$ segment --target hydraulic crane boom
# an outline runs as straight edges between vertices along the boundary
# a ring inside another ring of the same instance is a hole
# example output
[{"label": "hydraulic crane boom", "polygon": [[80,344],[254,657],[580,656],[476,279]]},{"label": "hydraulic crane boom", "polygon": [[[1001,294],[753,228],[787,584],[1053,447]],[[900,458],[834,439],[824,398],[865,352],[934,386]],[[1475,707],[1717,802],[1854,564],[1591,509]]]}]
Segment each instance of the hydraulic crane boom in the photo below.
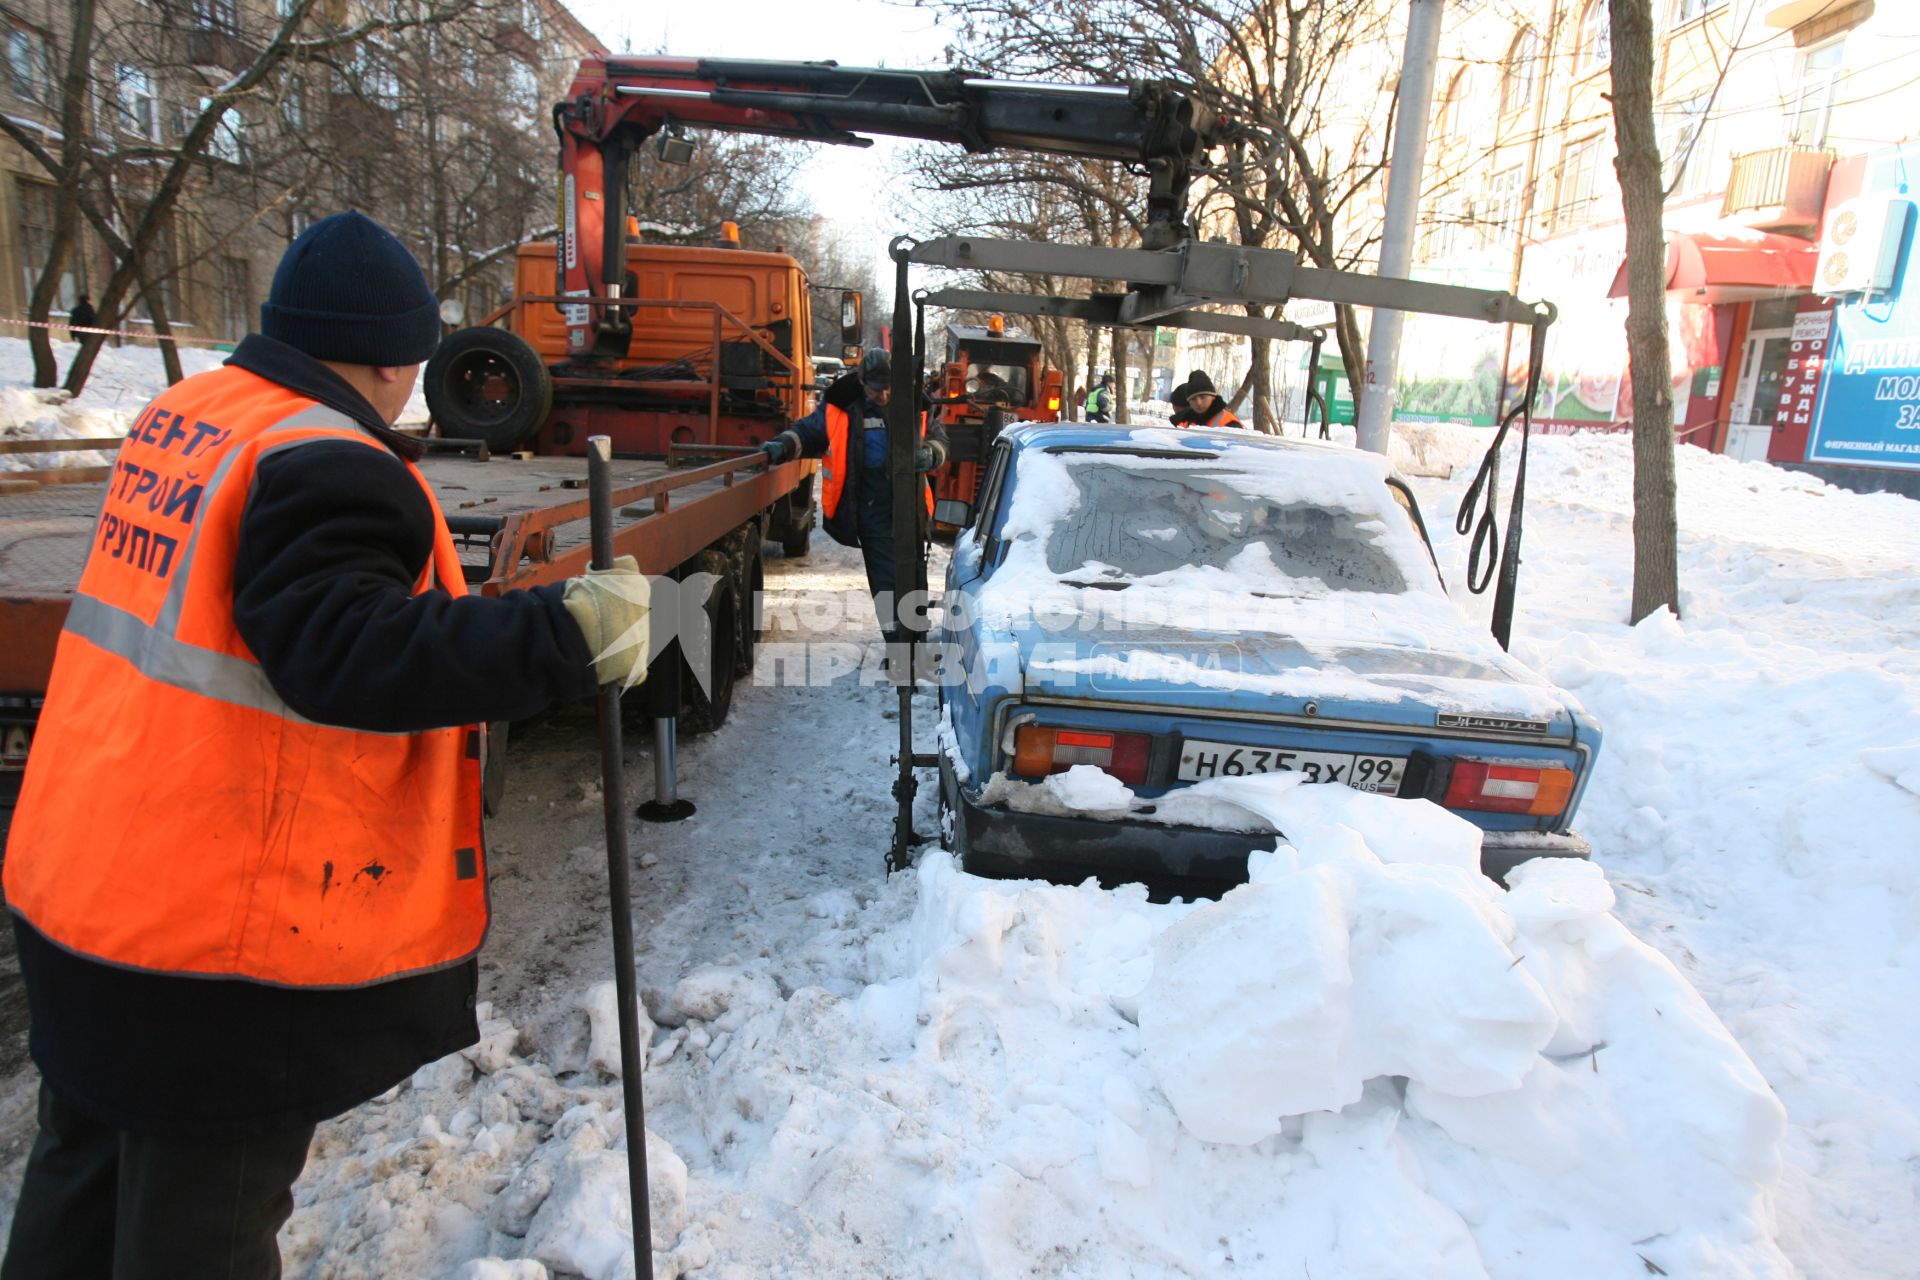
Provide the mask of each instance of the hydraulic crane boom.
[{"label": "hydraulic crane boom", "polygon": [[1188,186],[1215,134],[1212,114],[1177,87],[1145,80],[1117,86],[1081,86],[999,81],[956,70],[933,72],[840,67],[832,63],[594,55],[584,60],[565,100],[553,109],[562,162],[561,293],[583,300],[566,308],[570,353],[622,354],[630,338],[627,310],[609,304],[625,291],[625,203],[629,157],[638,146],[664,129],[672,136],[684,125],[859,146],[872,145],[864,132],[951,143],[973,151],[1012,149],[1126,162],[1142,167],[1150,180],[1145,248],[1166,248],[1184,239]]}]

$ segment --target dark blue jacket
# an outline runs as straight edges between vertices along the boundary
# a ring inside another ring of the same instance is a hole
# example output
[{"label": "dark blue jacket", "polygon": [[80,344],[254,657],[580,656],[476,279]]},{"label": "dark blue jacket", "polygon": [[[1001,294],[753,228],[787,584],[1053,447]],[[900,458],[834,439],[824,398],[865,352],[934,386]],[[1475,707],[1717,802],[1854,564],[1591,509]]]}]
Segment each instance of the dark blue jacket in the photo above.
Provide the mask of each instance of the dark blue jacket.
[{"label": "dark blue jacket", "polygon": [[[885,507],[890,525],[891,491],[883,476],[888,460],[888,441],[885,429],[864,427],[866,420],[885,417],[886,410],[870,403],[858,374],[849,372],[830,384],[819,405],[808,415],[792,423],[784,435],[798,446],[799,456],[813,458],[825,456],[829,446],[825,416],[829,404],[846,410],[850,417],[848,450],[851,464],[839,505],[830,517],[823,512],[823,528],[836,542],[853,547],[860,547],[859,526],[862,486],[869,474],[882,483],[875,497]],[[944,430],[930,420],[926,438],[937,446],[937,456],[943,460],[947,451]]]}]

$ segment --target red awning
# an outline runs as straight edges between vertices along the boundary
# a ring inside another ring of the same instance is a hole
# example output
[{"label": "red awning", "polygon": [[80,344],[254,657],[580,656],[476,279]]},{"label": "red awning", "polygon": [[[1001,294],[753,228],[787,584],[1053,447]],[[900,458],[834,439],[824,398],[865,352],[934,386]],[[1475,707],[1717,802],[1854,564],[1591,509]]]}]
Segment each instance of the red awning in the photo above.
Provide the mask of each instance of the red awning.
[{"label": "red awning", "polygon": [[[1705,303],[1736,302],[1811,290],[1818,251],[1816,243],[1790,236],[1752,231],[1669,233],[1666,246],[1666,290],[1686,301]],[[1627,266],[1622,262],[1607,296],[1617,298],[1627,296]]]}]

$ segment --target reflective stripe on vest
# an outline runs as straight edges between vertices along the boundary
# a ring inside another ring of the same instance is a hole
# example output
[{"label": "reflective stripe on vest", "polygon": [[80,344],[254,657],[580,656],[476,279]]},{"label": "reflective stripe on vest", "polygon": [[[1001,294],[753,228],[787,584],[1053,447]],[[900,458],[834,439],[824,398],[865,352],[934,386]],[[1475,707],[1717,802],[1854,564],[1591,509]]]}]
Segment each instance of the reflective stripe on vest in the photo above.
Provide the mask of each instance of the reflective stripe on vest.
[{"label": "reflective stripe on vest", "polygon": [[[86,569],[67,617],[3,868],[9,905],[59,946],[114,965],[166,973],[237,977],[298,987],[355,987],[461,962],[479,949],[488,919],[479,801],[480,730],[465,725],[414,733],[373,733],[314,722],[286,705],[239,634],[231,613],[239,525],[260,459],[281,450],[337,441],[387,451],[349,418],[246,371],[227,367],[182,381],[141,415],[117,457]],[[465,594],[457,551],[423,477],[409,465],[434,514],[434,550],[412,590]]]},{"label": "reflective stripe on vest", "polygon": [[[825,409],[825,422],[828,445],[822,464],[822,478],[821,509],[823,518],[832,518],[838,510],[841,498],[845,490],[850,463],[851,416],[844,408],[830,404]],[[927,514],[932,516],[934,503],[931,487],[922,482],[923,496]],[[924,411],[919,422],[921,438],[925,438],[927,422]]]}]

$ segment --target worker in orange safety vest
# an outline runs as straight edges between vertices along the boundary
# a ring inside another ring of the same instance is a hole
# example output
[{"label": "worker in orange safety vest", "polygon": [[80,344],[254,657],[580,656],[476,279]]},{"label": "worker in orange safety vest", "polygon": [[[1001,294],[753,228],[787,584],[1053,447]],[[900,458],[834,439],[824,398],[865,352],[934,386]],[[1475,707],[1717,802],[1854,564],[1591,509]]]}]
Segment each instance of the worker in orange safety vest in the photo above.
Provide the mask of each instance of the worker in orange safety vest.
[{"label": "worker in orange safety vest", "polygon": [[[867,579],[882,629],[888,632],[895,621],[891,602],[899,578],[893,557],[893,493],[888,471],[888,442],[885,412],[891,395],[891,360],[887,350],[872,347],[863,354],[858,369],[832,382],[816,409],[761,447],[775,464],[796,457],[822,457],[820,505],[824,528],[835,541],[862,550]],[[940,466],[948,456],[944,430],[920,413],[920,441],[916,447],[915,472],[922,476]],[[931,487],[920,481],[925,516],[930,520],[934,503]]]},{"label": "worker in orange safety vest", "polygon": [[1243,425],[1240,419],[1228,408],[1205,371],[1196,370],[1170,394],[1175,408],[1171,418],[1172,425],[1186,427],[1239,427]]},{"label": "worker in orange safety vest", "polygon": [[490,599],[469,595],[447,523],[417,467],[420,442],[391,430],[441,332],[437,301],[410,253],[378,223],[352,212],[317,221],[284,254],[261,319],[224,365],[172,386],[138,416],[119,452],[62,634],[5,853],[4,880],[32,1022],[29,1046],[42,1075],[39,1120],[0,1276],[279,1276],[277,1241],[315,1125],[391,1088],[424,1064],[476,1042],[477,953],[490,919],[480,793],[484,722],[517,719],[645,670],[646,581],[629,560],[618,570]]}]

